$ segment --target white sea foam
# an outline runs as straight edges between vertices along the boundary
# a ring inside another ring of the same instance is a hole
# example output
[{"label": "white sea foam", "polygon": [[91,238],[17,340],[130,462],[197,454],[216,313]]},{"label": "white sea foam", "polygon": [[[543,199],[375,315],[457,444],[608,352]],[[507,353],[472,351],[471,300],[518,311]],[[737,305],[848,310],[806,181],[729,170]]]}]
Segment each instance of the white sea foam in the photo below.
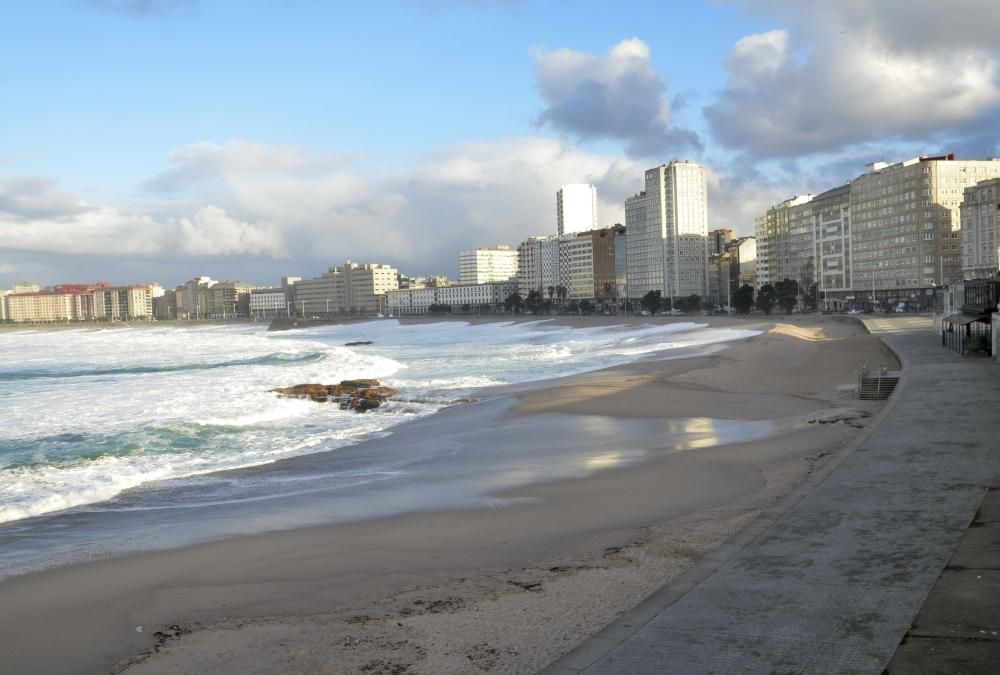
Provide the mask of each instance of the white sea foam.
[{"label": "white sea foam", "polygon": [[[383,433],[402,421],[430,414],[476,388],[567,375],[625,362],[660,351],[744,338],[755,331],[721,329],[707,330],[695,323],[567,328],[540,322],[476,324],[453,322],[416,324],[384,321],[312,328],[301,332],[269,333],[260,325],[171,327],[146,330],[90,329],[70,332],[0,333],[0,399],[4,405],[4,424],[0,426],[0,523],[106,500],[142,484],[271,462],[286,457],[334,449],[372,434]],[[365,416],[339,410],[337,406],[279,398],[268,390],[303,382],[327,383],[362,377],[375,378],[404,391],[403,399]],[[343,343],[369,339],[375,344],[348,348]]]}]

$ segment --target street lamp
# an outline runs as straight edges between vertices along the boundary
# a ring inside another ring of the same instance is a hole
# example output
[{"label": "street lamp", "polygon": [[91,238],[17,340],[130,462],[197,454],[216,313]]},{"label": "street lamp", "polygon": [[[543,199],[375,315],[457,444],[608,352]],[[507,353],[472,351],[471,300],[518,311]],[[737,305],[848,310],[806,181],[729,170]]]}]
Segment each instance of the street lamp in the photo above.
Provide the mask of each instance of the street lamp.
[{"label": "street lamp", "polygon": [[329,305],[330,301],[328,297],[325,302],[326,302],[326,318],[329,319],[330,315]]}]

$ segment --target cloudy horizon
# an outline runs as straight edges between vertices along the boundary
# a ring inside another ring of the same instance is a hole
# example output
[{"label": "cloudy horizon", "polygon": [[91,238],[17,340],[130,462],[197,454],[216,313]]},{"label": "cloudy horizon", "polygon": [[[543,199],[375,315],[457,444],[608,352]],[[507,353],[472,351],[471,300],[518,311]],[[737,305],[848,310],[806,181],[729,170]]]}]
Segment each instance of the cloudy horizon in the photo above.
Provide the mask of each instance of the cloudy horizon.
[{"label": "cloudy horizon", "polygon": [[190,0],[56,0],[8,11],[0,51],[16,68],[0,80],[7,115],[0,136],[0,289],[26,278],[46,284],[103,280],[115,283],[157,281],[171,287],[198,274],[270,284],[285,275],[313,276],[346,260],[390,263],[409,275],[455,274],[458,250],[555,233],[555,194],[561,183],[595,183],[602,226],[624,221],[624,199],[642,189],[643,170],[677,158],[700,162],[709,170],[710,226],[752,235],[754,215],[792,195],[831,189],[858,175],[867,162],[955,152],[964,159],[997,156],[1000,115],[1000,17],[972,0],[821,3],[774,0],[685,3],[684,8],[652,4],[627,11],[593,2],[561,6],[525,1],[430,0],[386,5],[390,10],[329,8],[305,2],[236,4]]}]

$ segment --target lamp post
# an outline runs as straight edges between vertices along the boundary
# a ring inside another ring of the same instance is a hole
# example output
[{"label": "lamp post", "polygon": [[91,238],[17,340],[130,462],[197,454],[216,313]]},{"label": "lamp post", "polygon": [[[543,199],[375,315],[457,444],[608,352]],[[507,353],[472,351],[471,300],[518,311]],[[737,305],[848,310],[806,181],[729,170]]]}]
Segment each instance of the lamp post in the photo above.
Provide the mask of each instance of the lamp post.
[{"label": "lamp post", "polygon": [[301,305],[301,318],[305,319],[305,301],[303,300],[304,301],[300,301]]},{"label": "lamp post", "polygon": [[330,301],[328,297],[325,302],[326,302],[326,318],[328,319],[330,318],[330,314],[329,305]]}]

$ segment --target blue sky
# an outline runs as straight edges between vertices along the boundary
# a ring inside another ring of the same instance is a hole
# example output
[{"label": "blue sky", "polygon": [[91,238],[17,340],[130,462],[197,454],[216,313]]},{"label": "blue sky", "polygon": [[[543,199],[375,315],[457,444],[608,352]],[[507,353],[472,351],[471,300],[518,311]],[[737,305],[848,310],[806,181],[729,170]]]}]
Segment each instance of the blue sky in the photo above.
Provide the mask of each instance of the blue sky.
[{"label": "blue sky", "polygon": [[[700,161],[712,170],[712,224],[750,233],[755,211],[796,192],[828,188],[855,175],[866,161],[958,148],[982,155],[996,152],[997,52],[990,19],[970,27],[941,21],[939,2],[905,2],[914,25],[899,25],[898,0],[875,4],[846,0],[835,8],[783,0],[645,3],[416,0],[396,3],[226,2],[204,0],[69,0],[4,6],[0,37],[0,288],[25,277],[49,284],[72,280],[146,281],[149,273],[170,286],[197,274],[265,282],[286,274],[314,274],[347,258],[391,262],[411,273],[453,273],[458,249],[507,241],[554,230],[554,192],[562,182],[596,182],[605,225],[621,219],[622,200],[641,187],[642,169],[678,156]],[[973,9],[990,3],[957,0]]]}]

